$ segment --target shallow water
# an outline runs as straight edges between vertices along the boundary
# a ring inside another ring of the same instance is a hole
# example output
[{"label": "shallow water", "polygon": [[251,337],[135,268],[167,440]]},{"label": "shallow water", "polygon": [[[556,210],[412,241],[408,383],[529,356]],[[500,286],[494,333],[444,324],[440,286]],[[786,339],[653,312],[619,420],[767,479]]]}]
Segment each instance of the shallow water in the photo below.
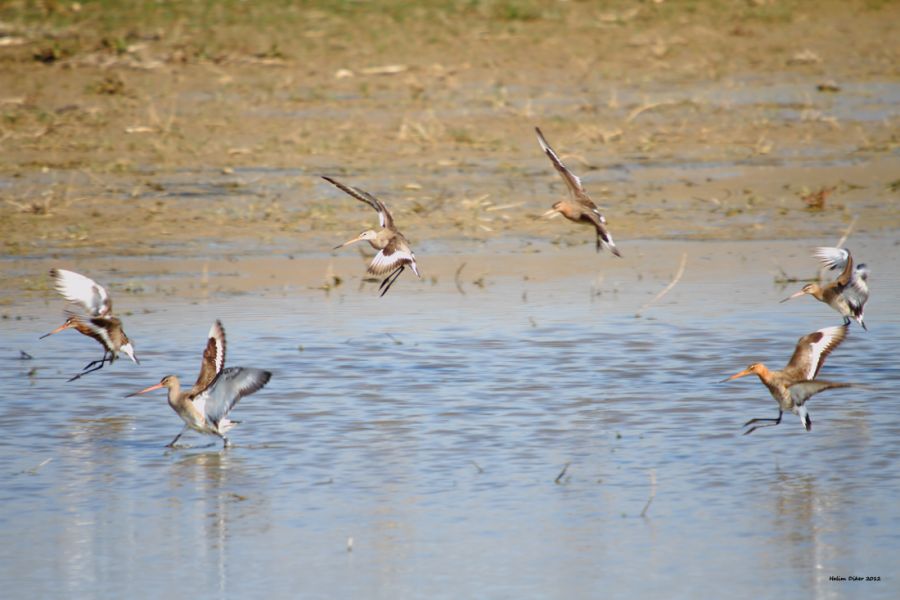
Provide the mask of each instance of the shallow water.
[{"label": "shallow water", "polygon": [[[829,357],[820,378],[864,383],[867,389],[827,391],[809,401],[814,431],[805,434],[796,416],[786,415],[781,425],[741,437],[741,424],[750,418],[776,416],[776,406],[757,379],[717,383],[755,360],[782,367],[800,335],[840,321],[829,309],[809,299],[777,304],[794,289],[774,286],[766,243],[735,245],[731,275],[708,277],[702,268],[719,246],[687,243],[691,258],[684,279],[659,303],[634,315],[667,281],[616,274],[603,279],[601,295],[591,295],[598,273],[534,279],[494,272],[485,289],[419,283],[404,275],[386,298],[377,299],[374,286],[343,286],[329,296],[308,290],[282,296],[247,295],[192,304],[177,298],[153,300],[152,312],[125,319],[142,365],[119,362],[71,384],[63,380],[98,353],[92,342],[70,331],[37,343],[36,336],[58,325],[61,304],[19,306],[22,320],[4,320],[0,351],[0,498],[0,577],[14,597],[142,596],[467,597],[703,597],[725,589],[736,598],[778,597],[895,597],[900,529],[898,458],[900,368],[896,360],[900,331],[900,252],[892,240],[854,240],[873,272],[868,334],[854,326],[847,341]],[[173,372],[190,381],[196,374],[205,335],[213,318],[222,318],[229,338],[227,364],[270,368],[275,373],[269,386],[238,404],[232,449],[192,433],[176,451],[163,447],[182,427],[160,392],[149,397],[123,398]],[[643,243],[644,260],[671,262],[672,246]],[[794,273],[811,264],[803,241],[794,257],[779,256]],[[881,583],[828,581],[831,576],[881,576]],[[586,259],[599,271],[610,257]],[[655,477],[656,495],[642,518]]]}]

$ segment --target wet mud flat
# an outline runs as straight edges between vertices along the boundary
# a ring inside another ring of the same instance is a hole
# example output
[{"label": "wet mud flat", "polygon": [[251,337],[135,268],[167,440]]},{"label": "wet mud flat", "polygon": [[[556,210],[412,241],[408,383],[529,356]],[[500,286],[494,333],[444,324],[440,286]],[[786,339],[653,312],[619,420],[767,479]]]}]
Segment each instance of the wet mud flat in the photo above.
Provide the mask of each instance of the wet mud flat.
[{"label": "wet mud flat", "polygon": [[[891,232],[898,228],[898,55],[892,40],[897,4],[831,2],[815,6],[792,2],[674,6],[680,3],[475,3],[464,6],[392,2],[388,11],[364,3],[344,8],[325,2],[289,9],[262,4],[234,15],[220,6],[198,13],[187,7],[84,6],[43,15],[12,5],[2,12],[0,95],[0,239],[6,256],[222,256],[267,248],[298,254],[324,251],[337,238],[371,225],[371,216],[317,178],[321,173],[335,176],[384,198],[418,248],[429,244],[548,237],[561,244],[582,243],[576,230],[534,220],[565,191],[536,144],[533,128],[537,124],[606,212],[617,239],[764,239],[829,236],[853,222],[855,233]],[[351,43],[345,32],[357,22],[368,24]]]}]

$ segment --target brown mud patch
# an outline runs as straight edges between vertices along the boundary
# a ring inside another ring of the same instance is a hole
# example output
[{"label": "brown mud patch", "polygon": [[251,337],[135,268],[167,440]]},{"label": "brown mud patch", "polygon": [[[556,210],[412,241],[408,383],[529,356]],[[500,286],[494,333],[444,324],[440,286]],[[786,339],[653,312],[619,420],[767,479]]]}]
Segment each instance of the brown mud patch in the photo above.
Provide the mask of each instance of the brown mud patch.
[{"label": "brown mud patch", "polygon": [[[537,124],[606,211],[611,229],[626,255],[629,240],[661,238],[730,240],[838,236],[855,217],[854,233],[895,233],[898,228],[900,59],[896,38],[900,4],[885,2],[757,2],[579,2],[361,3],[313,2],[288,7],[272,2],[233,4],[4,3],[0,8],[0,239],[6,257],[40,257],[71,262],[113,255],[227,261],[229,257],[281,253],[299,258],[319,254],[375,222],[373,213],[316,178],[325,172],[383,197],[418,253],[451,252],[461,243],[503,243],[516,253],[550,252],[553,245],[592,244],[590,232],[561,220],[535,219],[564,189],[533,137]],[[32,285],[11,276],[10,292]]]}]

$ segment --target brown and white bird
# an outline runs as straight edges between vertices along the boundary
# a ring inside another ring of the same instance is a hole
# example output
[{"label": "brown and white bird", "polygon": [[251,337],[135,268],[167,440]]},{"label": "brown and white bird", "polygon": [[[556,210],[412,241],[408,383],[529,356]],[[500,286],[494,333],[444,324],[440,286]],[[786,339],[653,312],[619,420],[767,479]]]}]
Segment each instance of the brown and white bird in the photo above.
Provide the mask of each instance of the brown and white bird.
[{"label": "brown and white bird", "polygon": [[407,266],[411,268],[417,277],[421,278],[416,262],[415,256],[406,239],[396,227],[392,216],[383,202],[363,190],[343,184],[328,176],[321,177],[351,196],[369,205],[378,213],[381,230],[367,230],[352,239],[334,248],[338,249],[360,241],[367,241],[378,252],[372,260],[367,270],[370,274],[378,276],[388,274],[378,287],[382,296],[386,293]]},{"label": "brown and white bird", "polygon": [[546,154],[564,181],[571,196],[554,204],[551,209],[541,216],[551,218],[560,213],[570,221],[587,224],[593,227],[596,233],[596,249],[598,253],[604,247],[610,250],[614,255],[621,257],[621,253],[617,248],[607,228],[607,221],[597,206],[590,198],[584,188],[580,179],[568,169],[547,142],[539,128],[535,127],[540,146]]},{"label": "brown and white bird", "polygon": [[744,435],[751,434],[756,428],[778,425],[785,411],[790,411],[799,416],[803,425],[807,431],[811,431],[811,419],[805,404],[810,397],[826,389],[849,387],[855,385],[815,379],[827,356],[846,338],[849,326],[845,325],[821,329],[799,338],[794,353],[784,369],[779,371],[770,371],[763,363],[753,363],[744,370],[722,381],[725,382],[749,375],[756,374],[779,405],[779,414],[777,418],[754,418],[745,423],[744,428],[754,423],[767,422],[763,425],[756,425],[745,431]]},{"label": "brown and white bird", "polygon": [[226,435],[238,422],[229,420],[228,414],[242,397],[252,394],[266,385],[271,377],[271,372],[259,369],[238,367],[224,368],[226,346],[224,329],[218,319],[210,329],[198,379],[190,389],[182,390],[177,375],[167,375],[159,383],[127,396],[133,396],[163,388],[168,388],[168,404],[181,417],[185,424],[182,430],[166,447],[173,447],[183,434],[191,429],[201,433],[220,437],[225,447],[231,445]]},{"label": "brown and white bird", "polygon": [[124,353],[134,362],[139,364],[132,345],[123,329],[121,320],[112,314],[112,301],[106,289],[88,277],[74,272],[62,269],[51,269],[50,274],[54,280],[57,291],[73,305],[79,306],[82,310],[78,312],[67,310],[67,319],[61,326],[41,337],[41,339],[72,327],[84,335],[94,339],[104,347],[104,358],[88,363],[82,371],[67,381],[72,381],[86,374],[100,369],[107,363],[112,364],[120,352]]},{"label": "brown and white bird", "polygon": [[867,331],[867,327],[864,321],[864,308],[869,296],[869,290],[867,282],[869,272],[865,264],[859,264],[854,269],[854,261],[849,251],[841,248],[825,247],[818,247],[814,254],[826,269],[841,271],[840,275],[833,281],[824,285],[813,283],[807,284],[799,291],[780,302],[784,302],[807,294],[828,305],[842,316],[845,324],[849,324],[852,318]]}]

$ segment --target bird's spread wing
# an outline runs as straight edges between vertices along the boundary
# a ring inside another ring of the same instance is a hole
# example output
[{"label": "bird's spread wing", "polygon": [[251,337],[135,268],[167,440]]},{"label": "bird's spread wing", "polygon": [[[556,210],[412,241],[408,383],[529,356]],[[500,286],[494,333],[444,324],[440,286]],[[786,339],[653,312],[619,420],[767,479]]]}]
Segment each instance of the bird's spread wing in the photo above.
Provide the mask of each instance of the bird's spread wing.
[{"label": "bird's spread wing", "polygon": [[369,205],[376,210],[379,216],[379,220],[381,228],[388,227],[393,227],[393,218],[384,203],[369,193],[358,188],[346,185],[328,176],[322,176],[322,178],[331,183],[346,193],[359,200]]},{"label": "bird's spread wing", "polygon": [[400,240],[398,235],[384,249],[378,252],[371,262],[368,268],[368,272],[374,275],[382,275],[393,271],[402,265],[409,264],[415,269],[415,256],[407,244]]},{"label": "bird's spread wing", "polygon": [[103,317],[109,315],[112,309],[111,299],[105,288],[86,276],[70,271],[62,269],[51,269],[50,274],[54,279],[57,291],[70,302],[81,304],[91,317]]},{"label": "bird's spread wing", "polygon": [[207,344],[204,350],[199,376],[191,391],[192,396],[199,394],[211,384],[224,367],[226,351],[226,344],[224,328],[219,320],[216,320],[209,331]]},{"label": "bird's spread wing", "polygon": [[828,389],[852,387],[854,384],[817,380],[805,380],[793,384],[788,387],[794,405],[801,406],[811,397],[820,392]]},{"label": "bird's spread wing", "polygon": [[795,370],[806,380],[811,380],[815,378],[824,363],[825,359],[846,337],[848,330],[848,325],[842,325],[822,329],[804,336],[799,339],[794,352],[785,370]]},{"label": "bird's spread wing", "polygon": [[858,264],[854,266],[853,259],[849,251],[843,248],[825,247],[817,247],[813,255],[819,259],[823,267],[833,270],[840,270],[841,274],[835,279],[840,285],[841,293],[847,301],[853,311],[854,315],[859,315],[868,299],[869,291],[867,281],[870,270],[863,264]]},{"label": "bird's spread wing", "polygon": [[539,128],[535,127],[540,146],[552,163],[566,184],[570,192],[575,199],[594,211],[604,224],[606,220],[588,196],[579,177],[574,174],[564,165],[559,157],[547,142]]},{"label": "bird's spread wing", "polygon": [[237,367],[231,367],[221,371],[211,385],[198,395],[193,401],[196,408],[205,415],[208,421],[216,425],[223,419],[242,397],[252,394],[267,384],[271,377],[271,373],[261,369]]},{"label": "bird's spread wing", "polygon": [[818,259],[825,268],[841,271],[845,268],[846,263],[851,254],[845,249],[832,247],[817,247],[814,252],[814,257]]}]

